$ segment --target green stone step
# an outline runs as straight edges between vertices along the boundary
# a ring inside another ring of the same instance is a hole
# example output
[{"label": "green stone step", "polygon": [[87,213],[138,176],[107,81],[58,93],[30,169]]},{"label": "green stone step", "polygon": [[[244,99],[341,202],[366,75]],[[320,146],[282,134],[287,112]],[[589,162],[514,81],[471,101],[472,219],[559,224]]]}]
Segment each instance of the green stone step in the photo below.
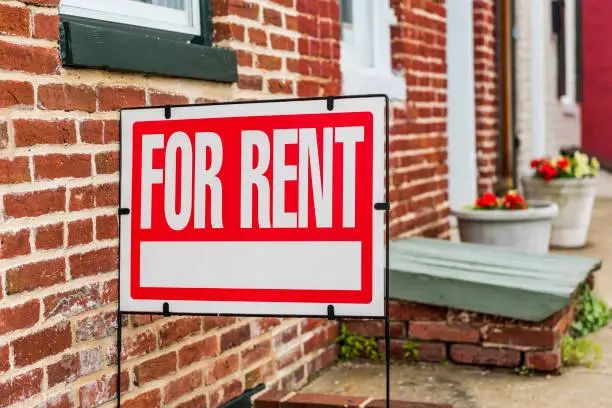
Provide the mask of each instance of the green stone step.
[{"label": "green stone step", "polygon": [[597,259],[559,254],[540,254],[491,245],[452,242],[443,240],[424,238],[411,238],[390,242],[390,298],[490,314],[533,322],[541,321],[568,305],[570,298],[578,286],[585,281],[590,274],[601,267],[601,261]]}]

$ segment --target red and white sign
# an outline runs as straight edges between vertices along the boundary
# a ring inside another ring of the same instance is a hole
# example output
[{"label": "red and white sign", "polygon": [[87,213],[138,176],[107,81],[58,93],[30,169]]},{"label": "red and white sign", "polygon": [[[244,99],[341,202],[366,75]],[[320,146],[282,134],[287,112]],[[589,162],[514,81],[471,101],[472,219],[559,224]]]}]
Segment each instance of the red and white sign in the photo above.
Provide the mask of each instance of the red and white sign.
[{"label": "red and white sign", "polygon": [[121,111],[121,207],[130,209],[130,214],[121,216],[120,247],[120,311],[143,312],[160,312],[164,302],[168,302],[172,313],[275,315],[325,315],[330,303],[338,316],[384,316],[384,212],[375,210],[373,204],[385,201],[384,187],[385,171],[384,162],[386,97],[380,96],[334,99],[334,111],[328,111],[325,99],[173,107],[171,119],[165,119],[163,108],[130,109]]}]

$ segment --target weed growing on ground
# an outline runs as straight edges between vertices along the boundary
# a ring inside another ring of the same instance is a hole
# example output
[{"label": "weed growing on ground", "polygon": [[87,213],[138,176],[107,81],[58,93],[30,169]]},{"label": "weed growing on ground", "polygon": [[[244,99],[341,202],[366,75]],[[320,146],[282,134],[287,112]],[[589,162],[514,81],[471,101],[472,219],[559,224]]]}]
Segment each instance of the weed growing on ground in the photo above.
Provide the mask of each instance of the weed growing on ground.
[{"label": "weed growing on ground", "polygon": [[416,361],[418,359],[419,355],[419,351],[420,345],[416,343],[409,341],[403,345],[404,355],[407,358],[412,361]]},{"label": "weed growing on ground", "polygon": [[602,348],[590,340],[585,338],[574,338],[570,336],[565,336],[562,342],[561,349],[562,362],[564,366],[573,366],[584,365],[591,369],[594,362],[600,360],[602,357]]},{"label": "weed growing on ground", "polygon": [[525,365],[516,368],[515,371],[518,375],[523,376],[530,376],[533,374],[533,370],[527,366]]},{"label": "weed growing on ground", "polygon": [[579,303],[577,307],[575,319],[572,325],[572,338],[580,338],[585,336],[607,326],[612,318],[612,312],[606,303],[598,298],[588,285],[585,285],[582,291],[582,295]]},{"label": "weed growing on ground", "polygon": [[341,324],[340,333],[336,340],[339,346],[339,356],[341,360],[351,360],[362,357],[372,360],[380,360],[384,356],[378,350],[378,344],[374,338],[365,338],[349,331],[345,324]]}]

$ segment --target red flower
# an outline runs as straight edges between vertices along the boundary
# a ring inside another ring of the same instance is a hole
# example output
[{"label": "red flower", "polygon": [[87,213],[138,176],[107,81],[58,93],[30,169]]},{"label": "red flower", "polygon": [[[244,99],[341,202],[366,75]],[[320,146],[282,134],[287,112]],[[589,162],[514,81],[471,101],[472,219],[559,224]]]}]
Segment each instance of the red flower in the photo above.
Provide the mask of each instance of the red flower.
[{"label": "red flower", "polygon": [[544,160],[542,159],[532,159],[531,162],[530,166],[532,169],[536,169],[541,163]]},{"label": "red flower", "polygon": [[569,169],[570,163],[568,158],[566,157],[562,157],[558,159],[557,163],[557,167],[562,170],[564,171]]},{"label": "red flower", "polygon": [[540,166],[537,171],[543,178],[545,181],[549,181],[555,177],[556,177],[558,173],[557,168],[550,163],[546,162],[545,162],[540,165]]},{"label": "red flower", "polygon": [[527,208],[525,201],[523,197],[517,193],[509,193],[503,198],[502,206],[508,209],[514,210],[523,209]]},{"label": "red flower", "polygon": [[475,206],[479,208],[496,208],[498,204],[498,200],[495,194],[491,193],[485,193],[476,200]]}]

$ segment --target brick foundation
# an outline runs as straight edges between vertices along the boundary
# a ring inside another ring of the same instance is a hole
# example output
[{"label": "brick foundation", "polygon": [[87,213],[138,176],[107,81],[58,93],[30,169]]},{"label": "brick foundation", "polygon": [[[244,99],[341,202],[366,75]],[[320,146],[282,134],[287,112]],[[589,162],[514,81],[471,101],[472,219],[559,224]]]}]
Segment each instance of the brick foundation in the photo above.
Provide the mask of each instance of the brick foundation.
[{"label": "brick foundation", "polygon": [[[419,345],[418,361],[427,362],[436,362],[449,361],[459,364],[464,364],[512,368],[526,366],[536,371],[550,372],[559,369],[561,365],[560,346],[563,335],[567,333],[574,316],[574,302],[542,322],[535,323],[466,311],[406,302],[392,301],[390,306],[391,328],[391,354],[394,359],[407,361],[411,358],[404,356],[404,344],[413,343]],[[348,330],[362,336],[377,338],[382,352],[384,349],[384,325],[379,321],[369,320],[363,321],[350,320],[345,321]]]},{"label": "brick foundation", "polygon": [[[361,397],[337,395],[294,393],[285,391],[269,390],[255,400],[254,408],[332,408],[336,407],[349,408],[386,408],[386,400],[369,397]],[[393,400],[389,402],[391,408],[453,408],[448,404],[435,404]]]}]

